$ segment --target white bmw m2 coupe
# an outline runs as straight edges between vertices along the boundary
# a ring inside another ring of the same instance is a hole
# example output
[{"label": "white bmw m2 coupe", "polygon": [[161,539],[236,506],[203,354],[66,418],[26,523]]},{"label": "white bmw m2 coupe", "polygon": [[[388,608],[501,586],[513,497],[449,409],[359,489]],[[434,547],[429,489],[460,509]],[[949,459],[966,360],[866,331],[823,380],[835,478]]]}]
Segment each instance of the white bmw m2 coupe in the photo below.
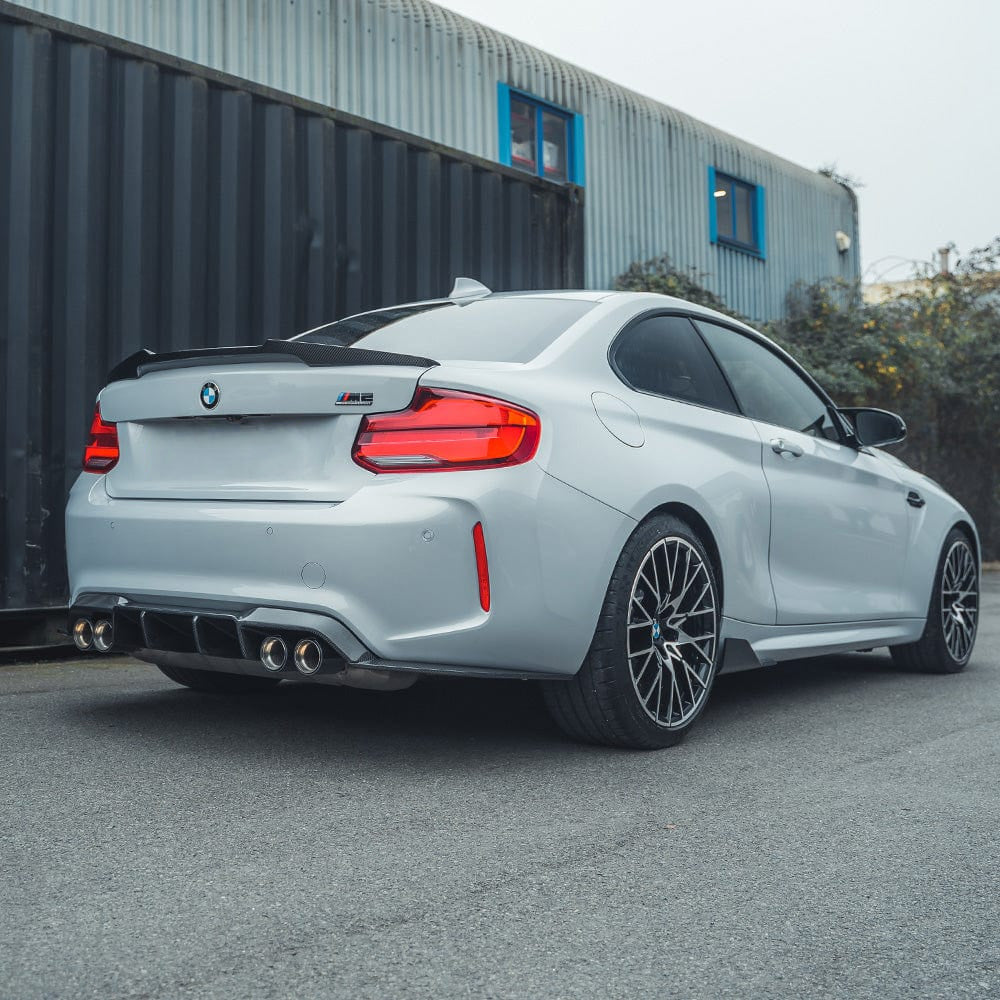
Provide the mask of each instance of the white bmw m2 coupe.
[{"label": "white bmw m2 coupe", "polygon": [[131,651],[192,690],[266,693],[286,679],[395,690],[428,673],[538,679],[555,721],[573,738],[633,748],[661,748],[679,741],[706,706],[717,673],[827,653],[887,646],[898,663],[916,670],[954,674],[968,664],[977,630],[980,557],[975,525],[967,512],[936,484],[878,448],[904,439],[904,422],[884,410],[839,408],[792,358],[748,326],[681,300],[643,293],[551,292],[499,294],[461,278],[450,297],[369,312],[262,346],[134,355],[115,367],[99,397],[80,475],[68,501],[67,530],[72,636],[80,649]]}]

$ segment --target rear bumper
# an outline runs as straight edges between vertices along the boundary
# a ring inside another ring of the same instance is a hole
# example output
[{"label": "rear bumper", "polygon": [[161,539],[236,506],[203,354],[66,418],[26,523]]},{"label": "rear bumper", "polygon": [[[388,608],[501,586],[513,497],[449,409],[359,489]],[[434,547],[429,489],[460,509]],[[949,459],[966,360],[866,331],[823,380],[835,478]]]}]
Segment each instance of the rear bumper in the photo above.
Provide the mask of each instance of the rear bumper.
[{"label": "rear bumper", "polygon": [[[73,606],[99,595],[140,608],[191,608],[209,613],[268,616],[267,611],[317,616],[356,641],[344,659],[378,661],[403,667],[534,675],[573,674],[589,647],[612,567],[634,523],[618,512],[545,474],[534,462],[512,469],[377,478],[342,503],[119,499],[108,497],[103,477],[83,474],[73,488],[67,509],[67,550]],[[480,608],[472,530],[477,521],[484,525],[493,602],[489,614]]]},{"label": "rear bumper", "polygon": [[[113,624],[114,651],[129,652],[153,662],[174,662],[182,666],[270,677],[297,677],[297,668],[292,654],[298,643],[309,638],[321,648],[321,662],[310,680],[338,683],[347,675],[354,679],[367,675],[455,674],[516,679],[563,676],[508,668],[461,666],[423,662],[384,661],[371,651],[342,623],[330,615],[288,608],[231,606],[215,602],[204,604],[173,604],[163,598],[134,598],[110,594],[83,593],[69,610],[69,632],[82,617],[92,628],[101,620]],[[284,642],[285,665],[266,668],[262,661],[263,644],[275,636]]]}]

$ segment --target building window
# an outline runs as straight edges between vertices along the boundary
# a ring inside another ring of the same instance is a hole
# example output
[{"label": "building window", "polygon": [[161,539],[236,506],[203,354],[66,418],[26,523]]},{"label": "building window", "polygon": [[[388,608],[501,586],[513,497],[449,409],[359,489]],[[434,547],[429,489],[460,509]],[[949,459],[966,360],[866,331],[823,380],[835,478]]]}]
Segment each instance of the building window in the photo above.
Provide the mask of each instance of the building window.
[{"label": "building window", "polygon": [[500,161],[505,164],[556,182],[583,184],[583,116],[549,103],[500,83],[498,87]]},{"label": "building window", "polygon": [[763,259],[766,255],[765,242],[764,188],[726,174],[709,167],[709,209],[711,241],[753,254]]}]

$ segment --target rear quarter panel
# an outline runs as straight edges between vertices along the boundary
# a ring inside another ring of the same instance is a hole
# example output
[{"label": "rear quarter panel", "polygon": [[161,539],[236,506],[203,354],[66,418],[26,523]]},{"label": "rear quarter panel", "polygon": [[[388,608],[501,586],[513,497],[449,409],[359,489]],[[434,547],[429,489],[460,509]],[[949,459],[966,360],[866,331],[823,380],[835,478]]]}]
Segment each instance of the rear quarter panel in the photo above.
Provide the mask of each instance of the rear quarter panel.
[{"label": "rear quarter panel", "polygon": [[638,522],[662,506],[681,504],[692,509],[705,521],[718,548],[722,566],[725,615],[746,621],[769,624],[775,622],[775,607],[768,569],[770,499],[760,462],[760,441],[750,422],[741,417],[633,392],[621,384],[606,382],[598,389],[615,395],[636,410],[643,430],[643,445],[634,448],[614,437],[597,415],[589,394],[569,385],[551,423],[552,447],[545,460],[552,475],[616,508]]},{"label": "rear quarter panel", "polygon": [[[456,388],[479,387],[534,410],[541,418],[542,436],[536,461],[552,476],[622,513],[633,526],[665,504],[684,504],[698,513],[708,526],[720,553],[724,577],[724,614],[749,622],[773,625],[776,615],[768,568],[770,500],[761,465],[760,440],[749,419],[636,392],[617,379],[607,360],[607,350],[620,328],[637,314],[665,304],[660,297],[597,308],[532,364],[481,369],[448,365],[427,373],[422,382]],[[598,416],[592,397],[594,393],[609,393],[635,410],[642,427],[642,444],[634,447],[615,436]],[[602,597],[615,562],[600,567]]]}]

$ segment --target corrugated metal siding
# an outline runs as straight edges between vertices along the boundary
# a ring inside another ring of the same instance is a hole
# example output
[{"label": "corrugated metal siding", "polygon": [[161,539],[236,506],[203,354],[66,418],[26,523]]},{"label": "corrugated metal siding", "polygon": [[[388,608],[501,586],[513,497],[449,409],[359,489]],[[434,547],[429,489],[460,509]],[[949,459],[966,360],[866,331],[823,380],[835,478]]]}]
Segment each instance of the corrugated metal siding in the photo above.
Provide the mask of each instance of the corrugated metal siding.
[{"label": "corrugated metal siding", "polygon": [[[679,267],[693,269],[732,306],[754,319],[770,319],[783,313],[785,296],[792,283],[829,277],[856,278],[860,271],[856,211],[852,195],[835,183],[678,112],[424,0],[143,0],[22,0],[29,6],[494,160],[498,158],[496,85],[499,80],[586,115],[587,222],[586,281],[590,287],[605,287],[633,261],[667,253]],[[711,165],[766,188],[768,260],[709,243],[707,167]],[[838,254],[833,237],[838,228],[853,237],[849,253]]]},{"label": "corrugated metal siding", "polygon": [[478,274],[497,289],[579,286],[583,278],[583,222],[578,190],[560,187],[385,129],[379,129],[253,88],[236,89],[211,72],[153,61],[135,49],[107,47],[7,18],[12,8],[0,4],[0,274],[0,573],[0,610],[65,602],[63,512],[67,490],[76,476],[96,394],[110,365],[143,346],[156,350],[249,343],[285,336],[364,308],[446,293],[455,274]]}]

